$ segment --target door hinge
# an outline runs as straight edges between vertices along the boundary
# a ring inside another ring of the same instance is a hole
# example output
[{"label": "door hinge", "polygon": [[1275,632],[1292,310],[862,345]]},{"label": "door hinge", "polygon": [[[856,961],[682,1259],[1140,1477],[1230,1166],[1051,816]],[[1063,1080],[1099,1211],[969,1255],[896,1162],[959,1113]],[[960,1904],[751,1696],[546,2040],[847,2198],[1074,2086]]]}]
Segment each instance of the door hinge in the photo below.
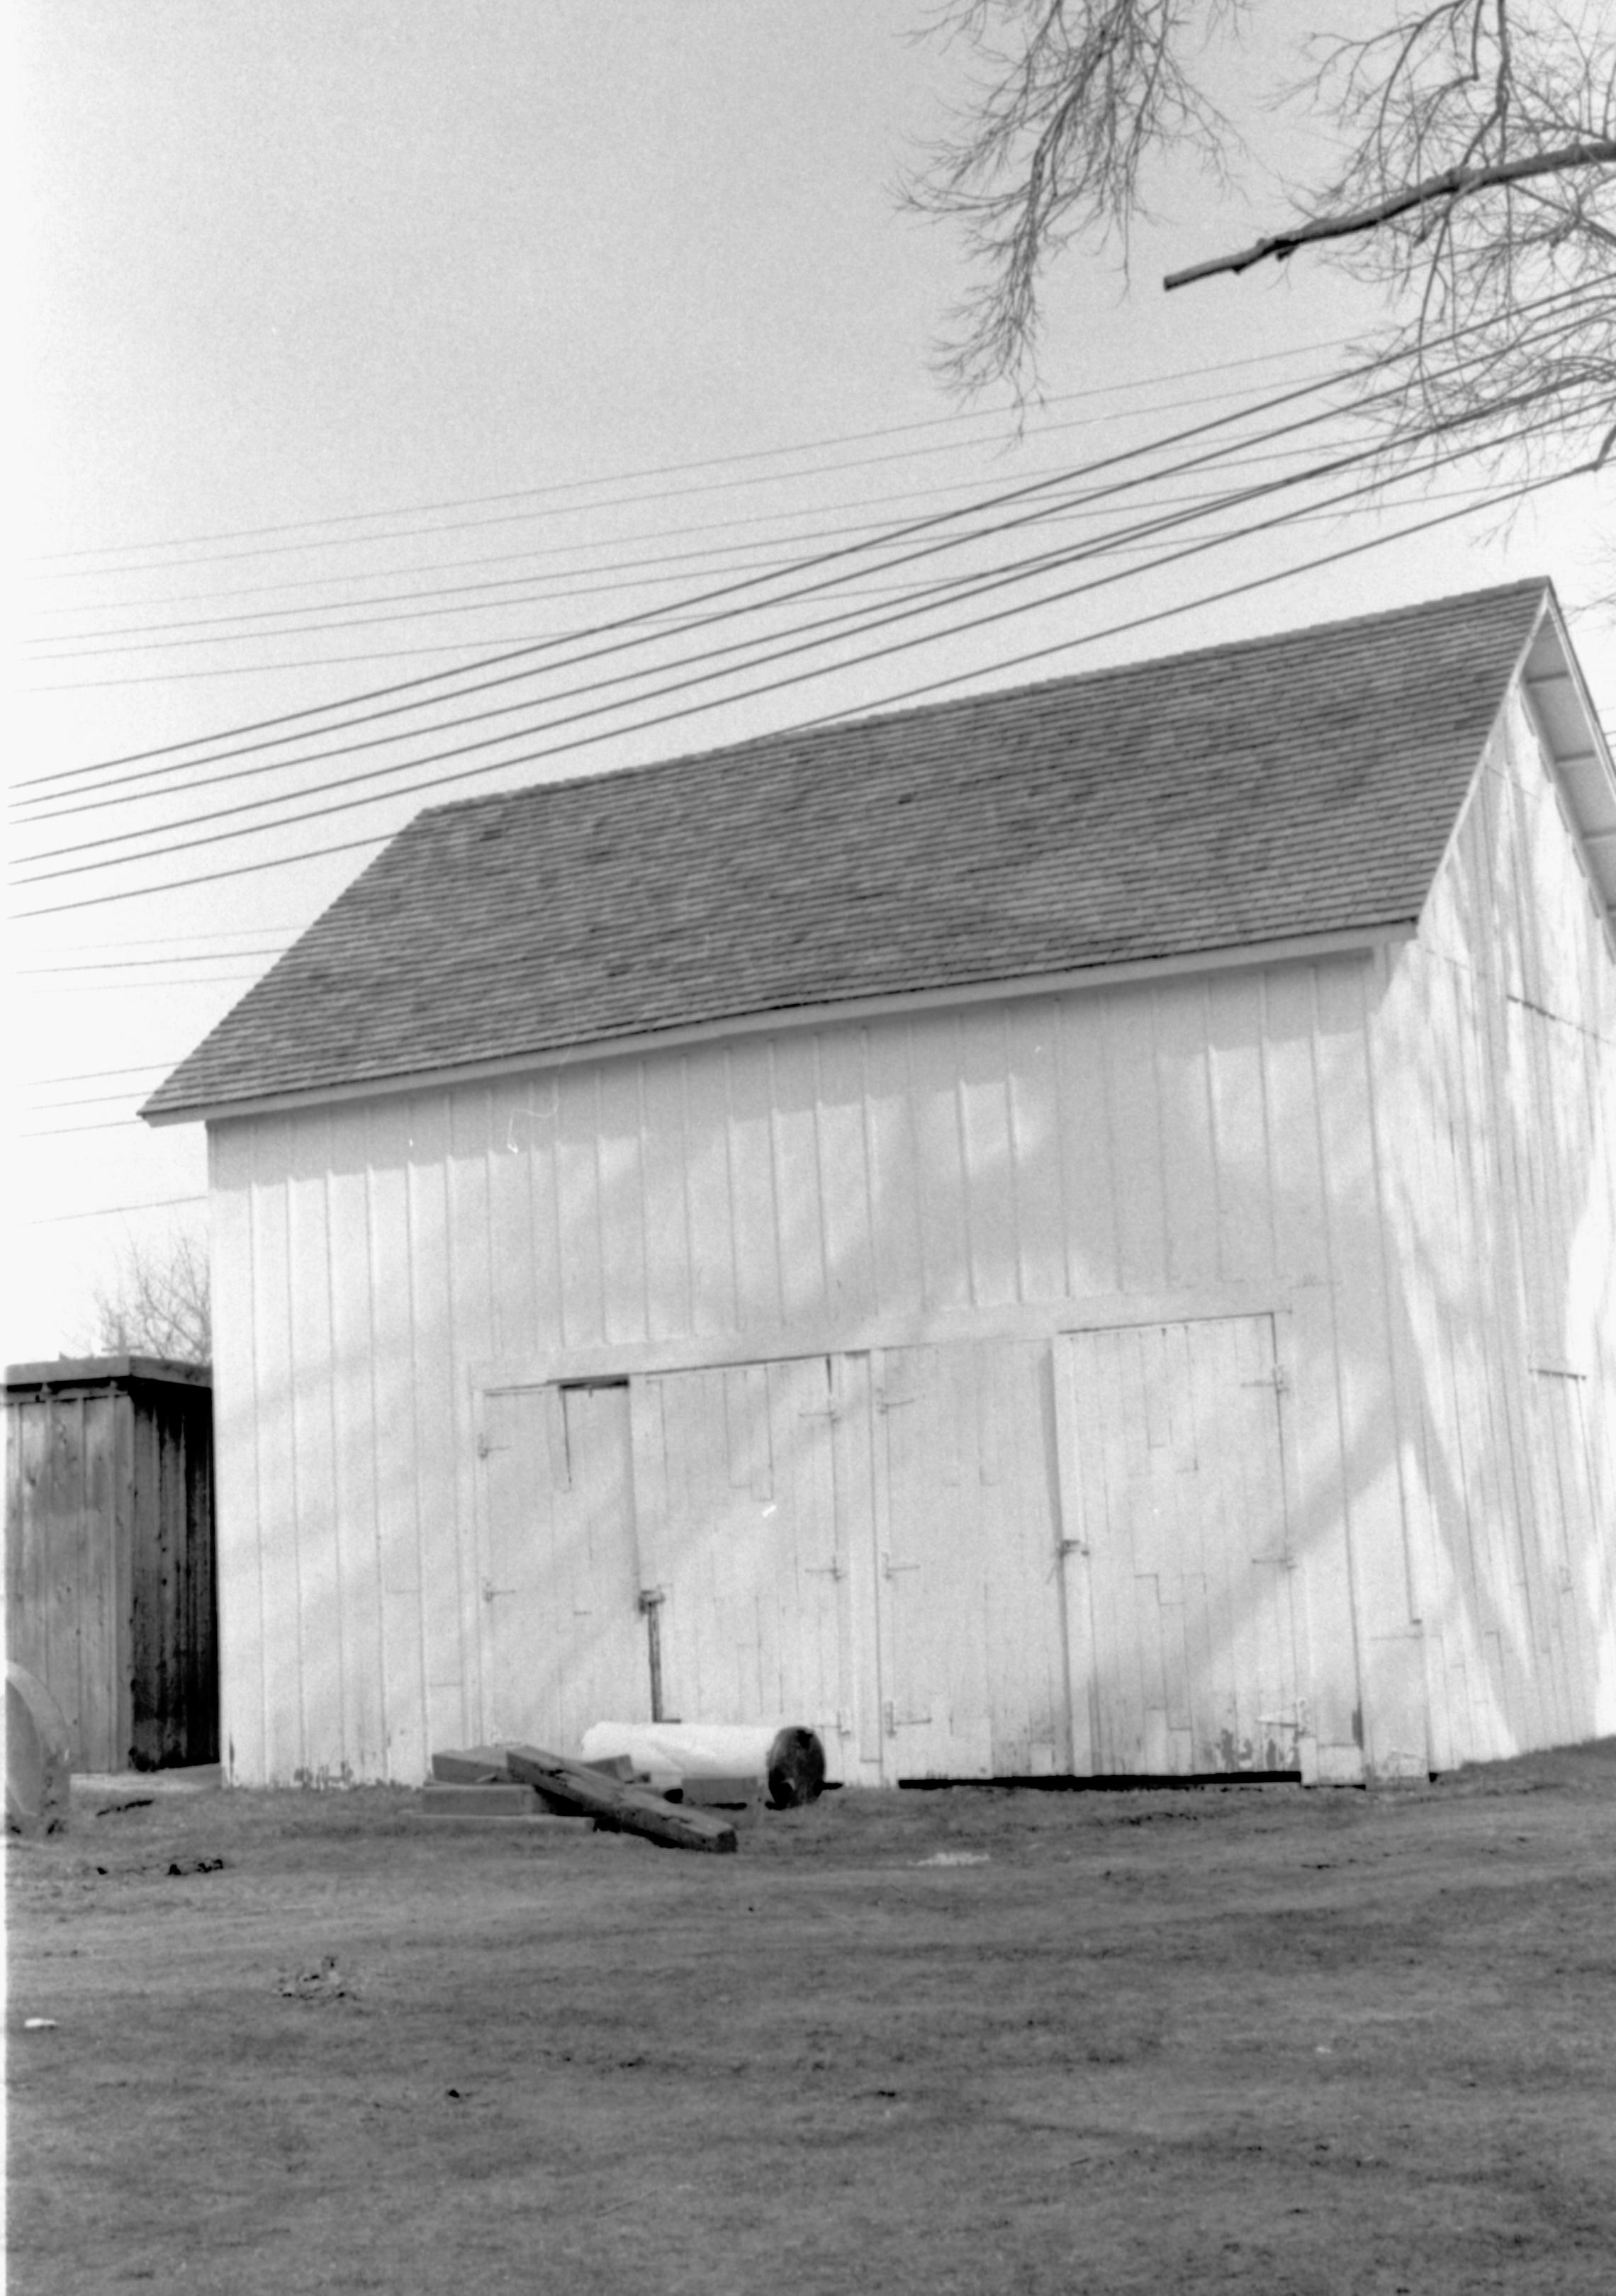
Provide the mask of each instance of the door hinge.
[{"label": "door hinge", "polygon": [[495,1586],[490,1578],[485,1577],[481,1587],[481,1598],[486,1604],[499,1596],[513,1595],[519,1591],[513,1587],[499,1587]]},{"label": "door hinge", "polygon": [[890,1550],[882,1549],[881,1553],[881,1569],[882,1577],[889,1580],[902,1572],[917,1571],[923,1567],[917,1562],[894,1562]]},{"label": "door hinge", "polygon": [[1284,1365],[1276,1361],[1265,1374],[1254,1380],[1241,1382],[1243,1388],[1263,1387],[1270,1389],[1279,1396],[1290,1392],[1290,1384]]},{"label": "door hinge", "polygon": [[882,1702],[885,1734],[895,1737],[900,1728],[929,1726],[932,1718],[930,1713],[898,1715],[895,1700],[890,1699]]},{"label": "door hinge", "polygon": [[1088,1556],[1090,1550],[1087,1541],[1076,1538],[1062,1538],[1058,1543],[1058,1554],[1062,1556],[1072,1554]]},{"label": "door hinge", "polygon": [[836,1555],[828,1564],[822,1566],[805,1566],[804,1575],[826,1575],[839,1581],[846,1576],[841,1559]]}]

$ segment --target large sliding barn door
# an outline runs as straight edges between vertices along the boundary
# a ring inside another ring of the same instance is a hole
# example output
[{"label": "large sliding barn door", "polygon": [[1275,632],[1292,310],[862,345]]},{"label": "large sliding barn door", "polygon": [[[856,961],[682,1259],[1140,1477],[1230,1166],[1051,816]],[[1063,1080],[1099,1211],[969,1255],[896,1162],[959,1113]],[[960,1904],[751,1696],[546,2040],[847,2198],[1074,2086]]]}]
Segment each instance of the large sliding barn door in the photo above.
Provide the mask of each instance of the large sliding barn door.
[{"label": "large sliding barn door", "polygon": [[1302,1726],[1280,1420],[1281,1388],[1271,1316],[1260,1315],[1063,1334],[1054,1350],[1066,1534],[1064,1561],[1074,1705],[1086,1708],[1094,1775],[1156,1775],[1298,1769]]},{"label": "large sliding barn door", "polygon": [[485,1627],[485,1730],[490,1740],[525,1741],[574,1754],[588,1725],[604,1718],[636,1720],[650,1718],[650,1669],[636,1534],[628,1383],[517,1387],[486,1394],[481,1443],[485,1473],[488,1574],[482,1587]]}]

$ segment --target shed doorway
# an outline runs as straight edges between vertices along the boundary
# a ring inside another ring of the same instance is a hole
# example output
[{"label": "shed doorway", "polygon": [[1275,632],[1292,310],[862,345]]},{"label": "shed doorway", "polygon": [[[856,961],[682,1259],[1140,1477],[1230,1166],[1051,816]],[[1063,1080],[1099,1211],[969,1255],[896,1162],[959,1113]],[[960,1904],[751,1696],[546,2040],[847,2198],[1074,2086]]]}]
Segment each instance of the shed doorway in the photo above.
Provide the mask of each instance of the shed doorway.
[{"label": "shed doorway", "polygon": [[1302,1771],[1305,1737],[1281,1418],[1284,1388],[1271,1316],[1256,1315],[1062,1334],[1054,1348],[1065,1535],[1062,1554],[1074,1710],[1087,1720],[1093,1775],[1153,1775]]},{"label": "shed doorway", "polygon": [[634,1381],[635,1437],[643,1555],[659,1598],[665,1710],[669,1718],[715,1722],[792,1720],[816,1728],[824,1741],[832,1777],[844,1778],[856,1735],[855,1576],[864,1577],[867,1544],[867,1373],[865,1358],[817,1356],[656,1374]]},{"label": "shed doorway", "polygon": [[486,1478],[487,1570],[481,1587],[486,1659],[485,1727],[488,1737],[576,1752],[589,1724],[605,1718],[632,1721],[651,1719],[651,1675],[636,1524],[628,1384],[620,1381],[493,1390],[485,1395],[481,1451]]},{"label": "shed doorway", "polygon": [[1072,1758],[1057,1574],[1059,1493],[1046,1341],[999,1339],[882,1350],[875,1358],[874,1448],[882,1776],[887,1781],[1044,1775],[1067,1772]]}]

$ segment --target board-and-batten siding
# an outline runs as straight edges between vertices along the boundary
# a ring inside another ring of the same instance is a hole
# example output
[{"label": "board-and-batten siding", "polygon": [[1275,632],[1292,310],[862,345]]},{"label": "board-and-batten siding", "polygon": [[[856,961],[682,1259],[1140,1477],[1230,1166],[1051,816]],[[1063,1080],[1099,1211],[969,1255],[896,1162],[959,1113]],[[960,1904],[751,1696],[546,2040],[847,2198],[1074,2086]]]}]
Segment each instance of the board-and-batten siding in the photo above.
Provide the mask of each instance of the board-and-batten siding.
[{"label": "board-and-batten siding", "polygon": [[1577,1740],[1616,1729],[1616,968],[1534,726],[1518,701],[1502,719],[1415,942],[1397,952],[1375,1031],[1378,1131],[1394,1263],[1400,1464],[1417,1613],[1422,1617],[1434,1765]]},{"label": "board-and-batten siding", "polygon": [[1315,1727],[1354,1763],[1353,1586],[1339,1525],[1351,1505],[1362,1576],[1383,1587],[1381,1547],[1400,1548],[1386,1428],[1385,1293],[1367,1103],[1366,963],[1342,958],[825,1026],[538,1070],[521,1079],[212,1127],[226,1734],[241,1778],[422,1776],[432,1746],[476,1737],[488,1713],[473,1381],[693,1364],[1058,1328],[1074,1306],[1080,1322],[1278,1308],[1294,1398],[1299,1579],[1310,1644],[1343,1659],[1314,1689]]}]

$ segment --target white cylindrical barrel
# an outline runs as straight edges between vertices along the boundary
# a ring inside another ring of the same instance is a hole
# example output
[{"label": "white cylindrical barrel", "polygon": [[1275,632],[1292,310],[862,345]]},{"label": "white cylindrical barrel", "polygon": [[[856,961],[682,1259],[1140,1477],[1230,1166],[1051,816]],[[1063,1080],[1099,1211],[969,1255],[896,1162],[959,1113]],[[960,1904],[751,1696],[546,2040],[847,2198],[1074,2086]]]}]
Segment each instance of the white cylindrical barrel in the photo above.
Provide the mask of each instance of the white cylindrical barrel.
[{"label": "white cylindrical barrel", "polygon": [[796,1724],[742,1725],[601,1722],[590,1726],[583,1737],[583,1759],[591,1762],[624,1755],[655,1782],[685,1777],[754,1778],[767,1784],[770,1800],[779,1808],[816,1800],[824,1783],[825,1761],[823,1743],[812,1730]]}]

